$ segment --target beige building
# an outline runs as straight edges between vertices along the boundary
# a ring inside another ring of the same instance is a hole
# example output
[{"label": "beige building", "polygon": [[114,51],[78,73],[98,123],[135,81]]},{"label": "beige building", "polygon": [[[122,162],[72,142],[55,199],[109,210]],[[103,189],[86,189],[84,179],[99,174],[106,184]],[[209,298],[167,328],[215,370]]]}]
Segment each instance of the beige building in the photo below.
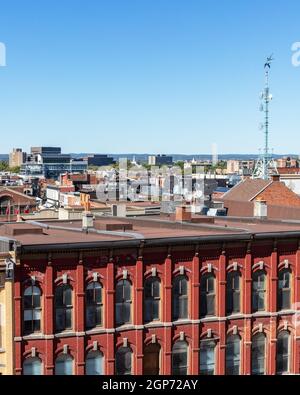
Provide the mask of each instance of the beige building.
[{"label": "beige building", "polygon": [[0,375],[12,375],[13,373],[13,298],[13,257],[7,253],[0,253]]},{"label": "beige building", "polygon": [[14,148],[12,152],[9,155],[9,167],[13,168],[14,167],[18,167],[22,165],[26,160],[26,153],[21,150],[23,149],[18,148]]}]

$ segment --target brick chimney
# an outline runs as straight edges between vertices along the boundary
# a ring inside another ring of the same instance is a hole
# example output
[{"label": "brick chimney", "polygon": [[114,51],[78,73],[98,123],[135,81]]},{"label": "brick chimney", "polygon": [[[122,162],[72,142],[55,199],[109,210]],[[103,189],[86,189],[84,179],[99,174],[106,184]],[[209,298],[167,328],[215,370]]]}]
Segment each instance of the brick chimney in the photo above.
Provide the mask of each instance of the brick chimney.
[{"label": "brick chimney", "polygon": [[271,177],[272,181],[275,182],[279,182],[280,180],[280,174],[272,174]]},{"label": "brick chimney", "polygon": [[189,222],[190,222],[192,218],[191,209],[191,207],[185,206],[179,206],[181,207],[176,207],[176,209],[175,220],[177,221],[184,222],[182,221]]}]

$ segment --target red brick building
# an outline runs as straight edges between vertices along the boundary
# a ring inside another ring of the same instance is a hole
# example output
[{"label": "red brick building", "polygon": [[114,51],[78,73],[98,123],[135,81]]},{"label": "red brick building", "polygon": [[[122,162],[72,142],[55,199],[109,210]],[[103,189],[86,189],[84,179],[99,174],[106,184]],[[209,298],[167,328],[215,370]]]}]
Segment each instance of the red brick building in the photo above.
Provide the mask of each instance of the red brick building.
[{"label": "red brick building", "polygon": [[37,210],[37,203],[35,198],[27,195],[21,192],[21,188],[17,188],[13,187],[9,188],[5,187],[0,187],[0,221],[11,221],[16,219],[17,214],[31,213]]},{"label": "red brick building", "polygon": [[[297,321],[300,298],[300,224],[263,221],[230,222],[225,219],[216,219],[214,224],[172,222],[166,219],[116,219],[105,218],[95,221],[93,229],[81,231],[79,222],[48,222],[39,226],[26,223],[0,225],[0,240],[2,249],[16,249],[14,309],[15,317],[15,374],[152,374],[279,374],[300,373],[300,330]],[[115,229],[112,233],[107,233],[107,229]]]},{"label": "red brick building", "polygon": [[283,219],[300,220],[300,197],[285,185],[284,182],[280,182],[280,175],[274,175],[272,180],[255,179],[247,178],[242,181],[231,189],[220,198],[224,205],[227,210],[227,215],[237,217],[253,217],[255,212],[254,208],[256,200],[262,200],[266,202],[267,208],[267,217],[270,219]]}]

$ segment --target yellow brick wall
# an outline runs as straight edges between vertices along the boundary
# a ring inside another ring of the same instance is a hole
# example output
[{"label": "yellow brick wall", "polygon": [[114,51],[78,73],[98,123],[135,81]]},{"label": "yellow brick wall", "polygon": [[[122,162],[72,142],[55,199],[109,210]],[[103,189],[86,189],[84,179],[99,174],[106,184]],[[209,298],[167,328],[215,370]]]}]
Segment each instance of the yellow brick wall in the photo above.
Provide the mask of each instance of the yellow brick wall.
[{"label": "yellow brick wall", "polygon": [[13,281],[9,281],[5,280],[5,261],[0,258],[0,374],[5,375],[13,375]]}]

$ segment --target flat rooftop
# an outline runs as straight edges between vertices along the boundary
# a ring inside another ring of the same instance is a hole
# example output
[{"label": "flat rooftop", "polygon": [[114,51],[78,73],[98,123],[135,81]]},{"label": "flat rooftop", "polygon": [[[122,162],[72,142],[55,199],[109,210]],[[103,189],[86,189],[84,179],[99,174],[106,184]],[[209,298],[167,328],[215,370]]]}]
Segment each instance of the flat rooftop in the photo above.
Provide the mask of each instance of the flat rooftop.
[{"label": "flat rooftop", "polygon": [[0,240],[14,240],[23,246],[61,245],[74,244],[114,243],[119,241],[172,239],[189,238],[208,238],[224,240],[229,237],[234,236],[239,239],[252,235],[262,235],[281,234],[282,236],[298,232],[300,238],[300,221],[286,221],[256,220],[252,218],[215,217],[213,223],[204,222],[208,219],[203,216],[203,223],[200,216],[195,216],[198,222],[177,222],[169,216],[140,216],[135,218],[129,217],[124,218],[116,217],[97,217],[94,221],[94,227],[88,231],[82,229],[82,220],[43,220],[36,222],[30,221],[0,224]]}]

